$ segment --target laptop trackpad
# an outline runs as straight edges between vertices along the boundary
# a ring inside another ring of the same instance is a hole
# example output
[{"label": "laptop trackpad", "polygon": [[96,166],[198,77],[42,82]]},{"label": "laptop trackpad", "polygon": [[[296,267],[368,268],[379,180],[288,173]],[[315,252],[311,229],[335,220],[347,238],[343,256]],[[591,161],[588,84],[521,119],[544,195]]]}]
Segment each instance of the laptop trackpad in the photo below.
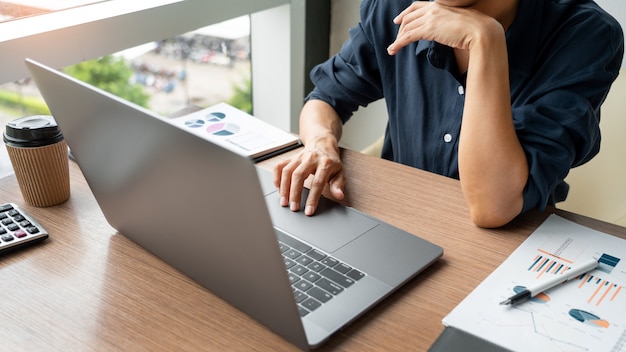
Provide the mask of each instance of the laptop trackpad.
[{"label": "laptop trackpad", "polygon": [[[273,192],[265,197],[274,226],[324,251],[331,253],[378,225],[378,222],[350,208],[341,205],[326,198],[322,197],[315,214],[311,216],[304,215],[303,211],[293,212],[288,208],[281,207],[279,203],[279,196],[277,192]],[[303,205],[308,193],[306,189],[303,193]]]}]

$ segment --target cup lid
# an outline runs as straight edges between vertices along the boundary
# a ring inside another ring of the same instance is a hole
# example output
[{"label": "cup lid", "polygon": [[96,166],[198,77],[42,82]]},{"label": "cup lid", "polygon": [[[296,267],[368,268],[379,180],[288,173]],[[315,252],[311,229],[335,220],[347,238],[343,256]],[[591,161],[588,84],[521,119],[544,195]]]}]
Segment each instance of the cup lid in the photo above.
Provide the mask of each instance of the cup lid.
[{"label": "cup lid", "polygon": [[7,123],[3,137],[5,144],[15,147],[38,147],[56,143],[64,139],[60,129],[52,116],[48,115],[35,115],[20,118]]}]

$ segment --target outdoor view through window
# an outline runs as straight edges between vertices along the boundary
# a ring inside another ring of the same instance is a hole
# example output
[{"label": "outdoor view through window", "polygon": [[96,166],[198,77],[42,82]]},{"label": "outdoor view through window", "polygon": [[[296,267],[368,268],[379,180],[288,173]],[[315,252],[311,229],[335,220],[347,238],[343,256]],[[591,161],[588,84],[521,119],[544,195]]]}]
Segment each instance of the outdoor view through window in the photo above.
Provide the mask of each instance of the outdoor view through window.
[{"label": "outdoor view through window", "polygon": [[[226,102],[251,113],[250,21],[247,15],[173,37],[145,44],[103,57],[63,68],[66,73],[165,116],[169,115],[191,105],[206,107],[221,102]],[[38,114],[50,114],[37,89],[28,77],[17,81],[0,85],[0,121],[3,127],[6,122],[19,117]],[[96,0],[12,0],[0,2],[0,21],[7,21],[88,4],[103,2]]]}]

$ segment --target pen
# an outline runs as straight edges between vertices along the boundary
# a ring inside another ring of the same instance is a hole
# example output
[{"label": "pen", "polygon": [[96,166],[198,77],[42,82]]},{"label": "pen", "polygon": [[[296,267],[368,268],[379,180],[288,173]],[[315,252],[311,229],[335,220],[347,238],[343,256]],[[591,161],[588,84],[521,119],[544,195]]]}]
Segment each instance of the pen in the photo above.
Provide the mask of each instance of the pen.
[{"label": "pen", "polygon": [[598,260],[594,259],[590,259],[582,264],[571,268],[562,275],[557,275],[547,280],[541,282],[533,286],[525,288],[526,289],[516,294],[501,302],[500,305],[514,305],[531,298],[538,294],[581,275],[595,269],[599,264]]}]

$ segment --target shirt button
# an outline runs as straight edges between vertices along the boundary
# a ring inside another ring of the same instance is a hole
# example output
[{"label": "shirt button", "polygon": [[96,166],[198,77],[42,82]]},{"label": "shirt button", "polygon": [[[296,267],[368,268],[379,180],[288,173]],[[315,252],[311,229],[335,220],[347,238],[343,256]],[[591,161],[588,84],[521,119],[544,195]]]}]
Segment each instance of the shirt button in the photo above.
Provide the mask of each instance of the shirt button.
[{"label": "shirt button", "polygon": [[450,134],[445,134],[443,137],[444,142],[449,143],[452,141],[452,135]]},{"label": "shirt button", "polygon": [[458,94],[460,95],[464,95],[464,88],[461,84],[459,87],[458,85]]}]

